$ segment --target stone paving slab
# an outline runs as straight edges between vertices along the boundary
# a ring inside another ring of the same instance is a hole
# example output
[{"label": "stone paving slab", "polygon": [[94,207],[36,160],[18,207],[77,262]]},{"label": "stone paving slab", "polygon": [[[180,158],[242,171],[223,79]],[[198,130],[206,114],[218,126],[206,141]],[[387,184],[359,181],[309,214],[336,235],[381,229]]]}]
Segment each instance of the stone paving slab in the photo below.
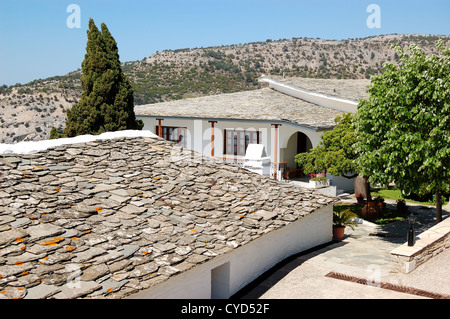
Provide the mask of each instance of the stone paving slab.
[{"label": "stone paving slab", "polygon": [[[264,299],[406,299],[423,299],[422,297],[404,294],[399,292],[383,290],[374,286],[369,286],[325,277],[330,271],[330,267],[312,263],[305,263],[298,266],[281,279],[268,286],[266,291],[257,298]],[[252,295],[248,295],[247,298],[252,298]]]},{"label": "stone paving slab", "polygon": [[[439,294],[450,296],[450,276],[448,276],[448,265],[450,265],[450,249],[446,250],[428,261],[409,274],[393,273],[391,267],[391,251],[404,244],[408,227],[407,222],[403,221],[387,227],[374,226],[373,224],[361,224],[353,230],[347,228],[344,240],[300,256],[289,262],[273,269],[267,278],[256,282],[238,297],[245,299],[249,298],[274,299],[419,299],[429,298],[381,288],[381,282],[397,286],[423,290],[430,293]],[[422,232],[435,225],[434,218],[435,210],[417,205],[413,205],[420,227],[418,231]],[[357,283],[326,277],[330,272],[334,272],[367,280],[374,285],[369,286]],[[450,204],[443,208],[444,219],[450,215]],[[387,237],[370,236],[381,231]]]}]

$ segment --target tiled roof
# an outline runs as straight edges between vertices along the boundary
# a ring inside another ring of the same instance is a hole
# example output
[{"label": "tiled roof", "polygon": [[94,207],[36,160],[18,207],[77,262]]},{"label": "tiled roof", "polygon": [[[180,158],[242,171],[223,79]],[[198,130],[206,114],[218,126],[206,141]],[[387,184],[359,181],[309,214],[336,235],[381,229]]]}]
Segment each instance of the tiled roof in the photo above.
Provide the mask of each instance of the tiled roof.
[{"label": "tiled roof", "polygon": [[327,128],[335,126],[334,118],[342,113],[340,111],[329,109],[288,96],[268,88],[265,88],[256,90],[225,94],[186,99],[147,105],[135,106],[135,112],[137,116],[143,115],[152,116],[166,116],[200,118],[227,119],[260,120],[275,121],[285,121],[313,128]]},{"label": "tiled roof", "polygon": [[32,154],[0,154],[0,298],[122,298],[159,283],[215,257],[229,252],[273,230],[280,228],[333,202],[335,198],[275,181],[235,166],[207,158],[190,160],[190,155],[199,155],[188,151],[180,155],[174,144],[157,138],[122,138],[64,145]]},{"label": "tiled roof", "polygon": [[[160,103],[135,106],[135,113],[139,116],[163,116],[202,118],[233,119],[284,121],[317,129],[327,129],[335,126],[335,118],[343,113],[340,111],[324,107],[301,100],[268,88],[256,90],[186,99]],[[314,92],[331,95],[356,101],[360,98],[365,97],[365,88],[368,83],[362,80],[329,80],[294,78],[277,78],[275,80]]]}]

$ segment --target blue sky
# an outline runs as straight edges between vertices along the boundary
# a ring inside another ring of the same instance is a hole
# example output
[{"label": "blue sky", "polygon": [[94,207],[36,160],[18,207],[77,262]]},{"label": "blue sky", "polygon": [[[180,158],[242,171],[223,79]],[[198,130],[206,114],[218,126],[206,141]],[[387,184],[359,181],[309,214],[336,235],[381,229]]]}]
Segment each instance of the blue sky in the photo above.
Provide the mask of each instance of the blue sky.
[{"label": "blue sky", "polygon": [[[117,41],[122,62],[140,60],[162,50],[171,49],[216,46],[297,37],[304,37],[328,39],[343,39],[395,33],[404,34],[421,34],[450,35],[450,0],[397,0],[393,1],[381,0],[243,0],[0,0],[0,84],[26,83],[32,80],[57,75],[63,75],[80,67],[85,54],[86,34],[89,18],[93,18],[98,27],[104,21]],[[370,4],[378,4],[381,13],[380,28],[369,28],[366,22],[371,13],[366,10]],[[71,3],[80,7],[81,28],[68,28],[66,21],[72,13],[66,10]]]}]

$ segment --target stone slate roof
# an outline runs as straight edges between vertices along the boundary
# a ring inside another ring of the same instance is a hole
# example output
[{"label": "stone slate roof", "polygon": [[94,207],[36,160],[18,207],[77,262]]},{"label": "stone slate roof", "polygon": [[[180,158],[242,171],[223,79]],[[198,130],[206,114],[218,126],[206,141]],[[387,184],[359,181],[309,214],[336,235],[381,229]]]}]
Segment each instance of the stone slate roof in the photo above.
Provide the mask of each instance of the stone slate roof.
[{"label": "stone slate roof", "polygon": [[310,78],[288,77],[284,78],[280,76],[270,76],[270,79],[306,90],[327,95],[357,102],[361,99],[368,99],[367,87],[371,84],[371,80],[359,79],[318,79]]},{"label": "stone slate roof", "polygon": [[[275,181],[235,166],[207,158],[202,161],[181,159],[175,145],[159,138],[133,138],[129,137],[60,146],[33,154],[0,154],[0,298],[123,298],[141,290],[150,287],[219,255],[225,254],[273,230],[280,228],[333,202],[335,198]],[[188,156],[195,153],[185,151]]]},{"label": "stone slate roof", "polygon": [[[160,103],[135,106],[135,112],[137,116],[158,116],[165,117],[169,116],[178,117],[225,119],[265,120],[272,121],[285,121],[316,129],[327,129],[335,126],[334,118],[344,112],[323,107],[289,96],[268,88],[256,90],[186,99]],[[369,82],[365,80],[331,80],[315,79],[271,77],[275,80],[314,92],[330,95],[355,101],[366,96],[365,89]]]},{"label": "stone slate roof", "polygon": [[269,88],[265,88],[256,90],[186,99],[160,103],[136,106],[134,110],[137,116],[165,116],[198,118],[252,120],[284,121],[316,129],[324,129],[334,127],[335,125],[334,119],[343,112],[323,107],[280,93]]}]

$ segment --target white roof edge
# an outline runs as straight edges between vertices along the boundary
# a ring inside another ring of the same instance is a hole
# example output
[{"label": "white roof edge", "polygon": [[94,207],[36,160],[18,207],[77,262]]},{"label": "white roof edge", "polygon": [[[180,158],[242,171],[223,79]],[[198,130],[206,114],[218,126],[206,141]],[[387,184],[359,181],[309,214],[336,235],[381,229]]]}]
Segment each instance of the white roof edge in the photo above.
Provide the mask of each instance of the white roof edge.
[{"label": "white roof edge", "polygon": [[82,135],[74,137],[37,141],[22,142],[15,144],[0,144],[0,154],[29,154],[44,151],[50,148],[65,145],[90,142],[100,140],[119,138],[124,137],[148,137],[157,138],[159,137],[147,130],[122,130],[124,131],[106,132],[99,135]]},{"label": "white roof edge", "polygon": [[327,95],[320,93],[313,92],[302,89],[283,83],[274,80],[263,76],[259,78],[259,82],[264,82],[269,83],[269,87],[275,90],[293,97],[298,98],[317,105],[345,112],[349,112],[353,113],[356,112],[358,103],[354,101]]}]

